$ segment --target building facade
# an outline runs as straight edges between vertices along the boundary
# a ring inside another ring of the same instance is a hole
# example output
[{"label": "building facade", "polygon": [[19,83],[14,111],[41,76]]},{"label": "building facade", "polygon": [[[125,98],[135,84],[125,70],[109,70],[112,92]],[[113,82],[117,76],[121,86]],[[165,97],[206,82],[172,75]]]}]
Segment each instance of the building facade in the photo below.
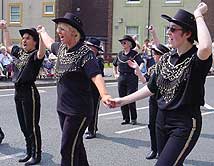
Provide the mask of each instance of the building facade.
[{"label": "building facade", "polygon": [[161,14],[166,14],[170,16],[174,16],[176,11],[181,8],[189,11],[193,12],[200,0],[116,0],[113,4],[113,23],[112,30],[113,34],[112,37],[112,52],[114,53],[118,52],[121,48],[120,44],[118,41],[123,35],[127,34],[132,36],[137,34],[138,40],[142,45],[145,38],[151,38],[147,28],[150,24],[154,26],[160,39],[161,43],[166,43],[166,27],[169,23],[160,17]]},{"label": "building facade", "polygon": [[[51,19],[55,18],[55,0],[1,0],[0,8],[1,12],[1,19],[5,19],[7,22],[10,33],[11,38],[13,43],[15,44],[19,44],[20,42],[20,38],[19,29],[34,27],[41,24],[42,25],[46,28],[49,34],[53,37],[54,37],[55,31],[55,26],[54,22],[51,21]],[[2,38],[2,34],[1,32],[0,37],[1,42],[3,41]]]},{"label": "building facade", "polygon": [[103,49],[105,50],[105,56],[109,54],[111,51],[111,41],[112,31],[111,33],[112,25],[112,8],[113,0],[56,0],[56,16],[59,17],[63,16],[66,12],[71,12],[79,16],[83,23],[83,29],[86,35],[86,38],[93,37],[95,37],[101,40],[103,45]]}]

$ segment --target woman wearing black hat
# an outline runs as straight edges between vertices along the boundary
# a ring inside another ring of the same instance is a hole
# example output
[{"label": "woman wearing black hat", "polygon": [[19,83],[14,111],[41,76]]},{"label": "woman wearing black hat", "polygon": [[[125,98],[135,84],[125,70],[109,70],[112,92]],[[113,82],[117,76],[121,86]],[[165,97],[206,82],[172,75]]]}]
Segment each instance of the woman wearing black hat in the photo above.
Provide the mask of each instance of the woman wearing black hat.
[{"label": "woman wearing black hat", "polygon": [[[97,125],[98,121],[98,114],[100,102],[100,95],[98,90],[95,84],[92,81],[92,93],[94,106],[93,111],[93,116],[91,121],[88,126],[88,132],[85,134],[87,134],[85,138],[87,139],[91,139],[96,137],[96,133],[98,129]],[[91,38],[88,39],[86,43],[92,50],[94,53],[96,57],[97,62],[102,73],[103,78],[104,76],[104,59],[101,57],[100,52],[103,52],[103,49],[101,47],[101,41],[96,38],[91,37]]]},{"label": "woman wearing black hat", "polygon": [[[138,79],[136,75],[134,73],[134,69],[130,67],[129,66],[127,62],[129,61],[127,60],[134,60],[140,65],[143,61],[140,56],[137,52],[133,50],[136,46],[136,44],[132,37],[128,35],[126,35],[121,39],[119,41],[122,46],[123,50],[119,52],[116,58],[114,59],[113,64],[114,65],[113,70],[114,75],[118,80],[118,86],[119,96],[122,97],[137,91],[138,87]],[[134,102],[129,104],[128,104],[121,107],[122,115],[124,121],[120,124],[124,125],[129,124],[131,119],[131,124],[135,126],[137,122],[137,118],[136,103]]]},{"label": "woman wearing black hat", "polygon": [[[161,16],[169,21],[169,28],[167,32],[169,39],[169,43],[175,50],[163,55],[157,66],[155,71],[149,81],[149,83],[140,90],[128,96],[112,100],[110,107],[120,106],[146,97],[154,94],[157,96],[158,110],[156,122],[157,145],[159,157],[156,166],[181,166],[188,155],[192,150],[196,143],[200,135],[202,122],[200,106],[204,105],[204,97],[205,91],[204,86],[207,75],[212,64],[212,54],[211,43],[212,45],[210,34],[204,20],[203,16],[207,11],[207,5],[202,2],[198,6],[194,12],[194,15],[184,10],[179,10],[173,18],[165,15]],[[198,40],[198,48],[193,44],[194,40]]]},{"label": "woman wearing black hat", "polygon": [[6,47],[8,52],[16,58],[13,62],[14,74],[12,80],[15,84],[15,97],[16,109],[20,126],[23,133],[25,137],[26,143],[26,156],[18,161],[21,162],[26,162],[25,165],[34,165],[40,162],[41,158],[41,133],[39,124],[40,116],[40,96],[37,88],[35,84],[36,79],[43,61],[45,53],[45,47],[43,43],[39,42],[39,36],[35,28],[26,29],[22,29],[19,31],[22,38],[21,43],[21,47],[12,45],[8,30],[7,28],[6,21],[2,20],[0,22],[0,28],[3,29],[4,39],[4,43]]},{"label": "woman wearing black hat", "polygon": [[56,42],[50,37],[42,26],[38,26],[38,31],[47,48],[48,48],[58,57],[56,67],[56,72],[58,77],[57,88],[57,110],[59,117],[60,124],[62,132],[61,149],[61,157],[62,155],[61,164],[63,166],[88,166],[88,163],[86,153],[83,142],[83,135],[93,115],[93,102],[91,88],[91,79],[99,91],[101,98],[104,104],[110,98],[105,87],[104,80],[101,75],[102,73],[97,63],[95,55],[89,47],[84,44],[85,35],[82,29],[82,23],[78,17],[71,13],[66,13],[64,17],[52,20],[57,24],[57,32],[61,42]]},{"label": "woman wearing black hat", "polygon": [[[149,97],[149,123],[148,127],[150,131],[150,138],[151,146],[151,150],[146,157],[146,159],[152,159],[156,158],[157,154],[157,145],[155,127],[156,129],[155,123],[156,125],[156,120],[158,108],[156,97],[155,95]],[[157,67],[154,65],[149,68],[147,73],[145,74],[142,73],[139,66],[138,65],[135,61],[131,61],[129,60],[128,62],[129,66],[135,69],[135,72],[138,77],[139,79],[140,77],[141,82],[144,83],[148,82],[150,78],[155,71],[155,67]],[[165,46],[161,44],[156,45],[152,45],[151,50],[152,50],[152,54],[155,61],[155,64],[158,63],[162,55],[169,52],[171,50]]]}]

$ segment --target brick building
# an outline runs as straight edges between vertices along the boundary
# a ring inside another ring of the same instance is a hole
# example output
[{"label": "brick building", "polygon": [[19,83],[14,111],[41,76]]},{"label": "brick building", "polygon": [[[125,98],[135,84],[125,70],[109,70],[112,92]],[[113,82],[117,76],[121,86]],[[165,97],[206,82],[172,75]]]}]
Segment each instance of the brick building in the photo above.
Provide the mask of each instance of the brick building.
[{"label": "brick building", "polygon": [[82,21],[83,23],[83,28],[85,33],[87,37],[95,37],[101,40],[103,44],[103,47],[105,51],[105,56],[109,57],[108,56],[108,54],[111,53],[112,28],[112,1],[114,0],[56,0],[56,17],[60,17],[64,15],[67,11],[69,11],[78,15]]},{"label": "brick building", "polygon": [[205,15],[206,22],[210,32],[212,39],[213,43],[214,41],[214,16],[213,18],[214,14],[214,1],[212,0],[201,0],[204,2],[208,5],[208,12],[206,16]]}]

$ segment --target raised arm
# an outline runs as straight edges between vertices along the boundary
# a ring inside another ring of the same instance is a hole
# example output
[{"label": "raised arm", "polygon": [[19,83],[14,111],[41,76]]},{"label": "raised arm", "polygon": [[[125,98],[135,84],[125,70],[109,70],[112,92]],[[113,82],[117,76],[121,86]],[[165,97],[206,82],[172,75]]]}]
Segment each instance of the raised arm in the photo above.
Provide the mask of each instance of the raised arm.
[{"label": "raised arm", "polygon": [[47,49],[51,50],[51,45],[55,42],[54,39],[51,38],[48,34],[45,29],[42,25],[38,25],[37,28],[37,32],[39,33],[40,37],[44,44],[46,48],[49,48]]},{"label": "raised arm", "polygon": [[147,82],[146,79],[142,73],[139,66],[135,60],[131,61],[133,60],[128,60],[128,64],[131,68],[135,69],[135,73],[141,81],[142,83],[146,83]]},{"label": "raised arm", "polygon": [[198,44],[198,50],[197,54],[199,58],[199,59],[204,60],[208,59],[212,52],[212,42],[210,34],[205,22],[204,19],[203,15],[207,12],[208,8],[206,4],[202,2],[202,3],[199,4],[194,12],[194,14],[196,21],[197,26]]},{"label": "raised arm", "polygon": [[152,36],[154,44],[156,45],[160,44],[160,40],[159,39],[155,29],[153,25],[150,25],[148,29]]},{"label": "raised arm", "polygon": [[41,40],[41,35],[39,35],[39,48],[37,54],[37,58],[40,59],[44,58],[46,52],[46,48],[42,39]]},{"label": "raised arm", "polygon": [[7,52],[11,53],[12,49],[13,45],[12,47],[12,41],[11,40],[9,31],[7,27],[7,22],[4,20],[0,20],[0,29],[2,29],[3,33],[3,41],[5,46],[7,50]]}]

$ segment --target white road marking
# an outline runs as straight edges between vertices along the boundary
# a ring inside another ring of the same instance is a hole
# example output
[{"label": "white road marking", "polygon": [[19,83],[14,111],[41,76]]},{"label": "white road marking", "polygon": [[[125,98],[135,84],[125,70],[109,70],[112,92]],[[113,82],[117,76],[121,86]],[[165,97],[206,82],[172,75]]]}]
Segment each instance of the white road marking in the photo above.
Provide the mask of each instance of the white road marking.
[{"label": "white road marking", "polygon": [[145,125],[143,126],[142,126],[130,129],[118,131],[114,133],[118,134],[121,134],[129,132],[138,130],[148,128],[148,127],[149,126]]},{"label": "white road marking", "polygon": [[[144,125],[144,126],[132,128],[130,129],[118,131],[114,132],[117,134],[121,134],[130,132],[138,130],[147,128],[147,125]],[[211,106],[205,103],[204,107],[208,109],[209,110],[213,110],[214,108]],[[214,114],[214,111],[210,111],[212,112],[203,112],[202,115],[203,116],[211,114]]]},{"label": "white road marking", "polygon": [[[116,111],[107,113],[100,114],[98,115],[99,117],[111,115],[121,113],[121,111]],[[144,107],[137,108],[137,110],[149,109],[148,108],[148,106]]]},{"label": "white road marking", "polygon": [[[18,153],[9,155],[5,155],[1,157],[0,156],[0,161],[8,159],[14,158],[25,155],[25,153],[21,152],[22,153]],[[1,153],[0,152],[0,154],[1,154]]]},{"label": "white road marking", "polygon": [[[6,94],[0,95],[0,97],[3,97],[14,96],[14,93],[10,93],[12,94]],[[43,90],[39,90],[39,93],[45,93],[47,91]]]}]

